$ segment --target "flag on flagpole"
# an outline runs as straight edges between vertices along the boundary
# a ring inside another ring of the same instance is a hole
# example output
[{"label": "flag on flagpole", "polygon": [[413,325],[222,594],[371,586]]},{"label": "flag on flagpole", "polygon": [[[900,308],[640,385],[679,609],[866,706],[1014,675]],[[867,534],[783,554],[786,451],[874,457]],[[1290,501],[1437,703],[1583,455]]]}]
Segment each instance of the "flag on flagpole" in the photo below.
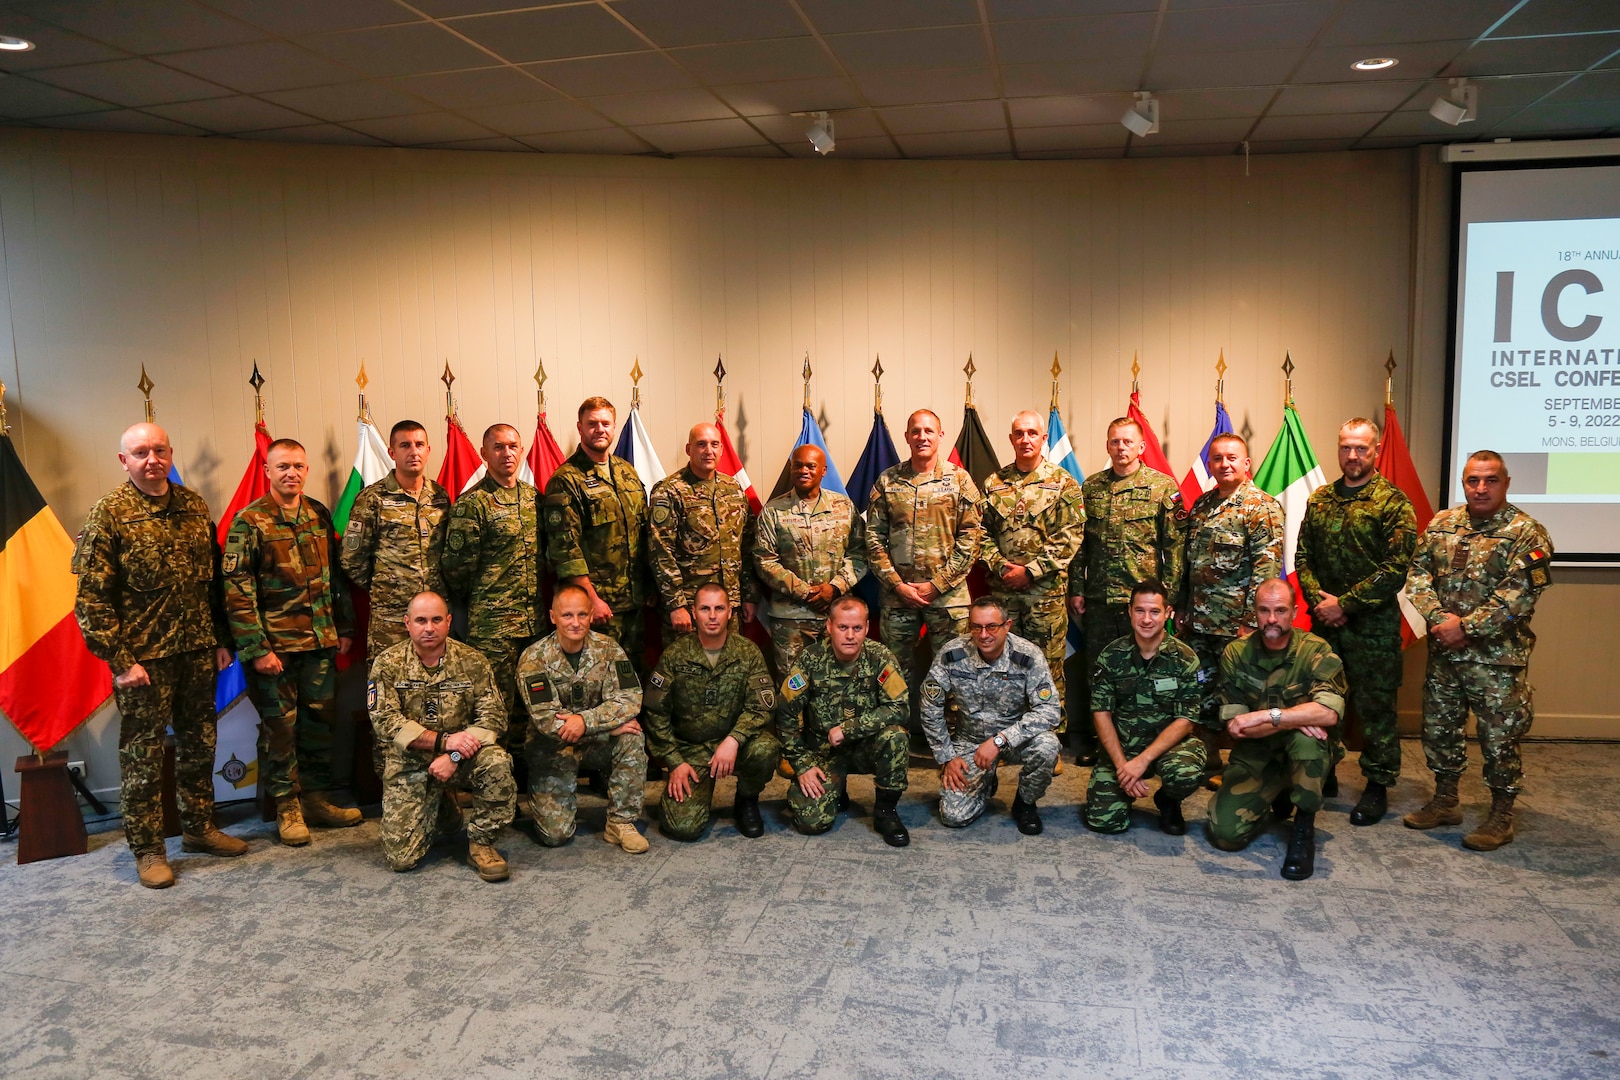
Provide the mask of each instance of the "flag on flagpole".
[{"label": "flag on flagpole", "polygon": [[542,412],[537,415],[536,431],[529,451],[519,471],[519,478],[530,483],[543,492],[552,474],[566,459],[549,429],[546,412]]},{"label": "flag on flagpole", "polygon": [[1326,483],[1325,475],[1315,456],[1295,407],[1291,401],[1285,406],[1282,427],[1254,477],[1255,485],[1280,501],[1285,515],[1284,575],[1294,588],[1298,610],[1295,625],[1303,629],[1310,629],[1310,618],[1300,589],[1295,562],[1298,535],[1310,493]]},{"label": "flag on flagpole", "polygon": [[653,486],[665,477],[666,473],[657,455],[652,442],[640,418],[638,406],[632,406],[621,430],[621,434],[613,454],[630,463],[636,470],[649,497]]},{"label": "flag on flagpole", "polygon": [[1174,474],[1155,432],[1140,407],[1140,395],[1138,390],[1133,389],[1127,413],[1127,417],[1138,425],[1141,431],[1144,443],[1144,448],[1140,458],[1142,464],[1174,479]]},{"label": "flag on flagpole", "polygon": [[1201,494],[1217,486],[1209,470],[1209,457],[1212,443],[1218,437],[1235,433],[1222,400],[1217,400],[1214,425],[1209,437],[1180,484],[1183,507],[1190,508]]},{"label": "flag on flagpole", "polygon": [[9,437],[0,431],[0,709],[38,754],[48,752],[75,730],[112,695],[109,666],[90,653],[75,616],[77,582],[72,569],[74,545],[24,468]]},{"label": "flag on flagpole", "polygon": [[970,404],[965,406],[962,428],[949,456],[950,461],[968,472],[982,492],[985,480],[1000,467],[994,448],[983,428],[975,407]]},{"label": "flag on flagpole", "polygon": [[[1435,515],[1411,457],[1393,403],[1386,402],[1383,436],[1376,462],[1378,472],[1405,494],[1412,504],[1419,536]],[[1403,587],[1396,597],[1403,615],[1402,647],[1426,635],[1427,622],[1410,602]]]},{"label": "flag on flagpole", "polygon": [[346,483],[333,509],[333,521],[336,530],[341,536],[346,530],[354,502],[365,488],[385,477],[393,468],[386,442],[369,419],[358,420],[357,454]]},{"label": "flag on flagpole", "polygon": [[[874,409],[873,424],[868,439],[852,473],[847,492],[857,510],[864,515],[868,508],[872,490],[879,476],[886,470],[899,463],[899,457],[880,410]],[[856,585],[853,592],[867,603],[875,633],[880,602],[880,592],[877,578],[867,572]]]},{"label": "flag on flagpole", "polygon": [[477,483],[484,466],[481,459],[457,417],[451,413],[447,418],[446,450],[437,481],[447,492],[452,502],[471,486]]},{"label": "flag on flagpole", "polygon": [[808,408],[804,408],[802,414],[801,431],[789,454],[778,479],[770,494],[771,500],[791,490],[791,467],[792,453],[804,445],[813,445],[821,450],[825,458],[827,469],[821,485],[825,489],[849,495],[839,471],[826,444],[821,429]]},{"label": "flag on flagpole", "polygon": [[217,537],[222,549],[235,516],[250,503],[269,493],[269,485],[266,470],[268,448],[273,441],[263,423],[255,425],[254,436],[255,446],[253,455],[236,490],[217,524]]},{"label": "flag on flagpole", "polygon": [[1058,408],[1054,405],[1049,412],[1047,439],[1044,455],[1045,459],[1061,467],[1080,483],[1084,482],[1085,476],[1073,451],[1069,437],[1066,432]]},{"label": "flag on flagpole", "polygon": [[722,452],[717,464],[718,471],[733,477],[744,490],[751,512],[756,515],[761,511],[763,505],[742,463],[733,446],[724,422],[724,410],[717,413],[715,422],[721,438]]}]

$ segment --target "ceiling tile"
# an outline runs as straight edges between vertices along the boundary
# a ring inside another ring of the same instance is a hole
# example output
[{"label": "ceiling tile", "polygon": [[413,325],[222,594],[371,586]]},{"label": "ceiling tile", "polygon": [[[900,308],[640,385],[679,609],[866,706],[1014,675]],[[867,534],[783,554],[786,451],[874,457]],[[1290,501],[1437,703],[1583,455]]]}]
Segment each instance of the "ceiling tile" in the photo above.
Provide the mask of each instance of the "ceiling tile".
[{"label": "ceiling tile", "polygon": [[210,6],[277,34],[292,36],[397,24],[418,21],[419,17],[391,0],[309,0],[207,0]]},{"label": "ceiling tile", "polygon": [[[806,134],[811,124],[810,118],[788,115],[750,117],[751,122],[771,140],[781,143],[808,142]],[[837,113],[832,117],[837,138],[840,142],[849,138],[878,137],[884,134],[873,112],[868,109]]]},{"label": "ceiling tile", "polygon": [[[1587,74],[1573,80],[1557,79],[1562,85],[1550,96],[1549,103],[1561,103],[1596,101],[1620,102],[1620,71],[1600,71]],[[1530,80],[1504,80],[1506,81],[1481,84],[1481,93],[1490,95],[1493,100],[1497,97],[1499,87]]]},{"label": "ceiling tile", "polygon": [[1355,141],[1354,149],[1381,149],[1406,148],[1421,145],[1434,141],[1425,137],[1387,137],[1365,138]]},{"label": "ceiling tile", "polygon": [[1262,87],[1247,89],[1224,89],[1169,92],[1158,95],[1162,101],[1161,110],[1167,115],[1180,119],[1219,119],[1241,117],[1256,118],[1267,106],[1277,91]]},{"label": "ceiling tile", "polygon": [[453,141],[441,143],[426,144],[425,148],[438,149],[467,150],[485,152],[512,152],[535,153],[535,149],[512,138],[503,137]]},{"label": "ceiling tile", "polygon": [[302,43],[317,52],[365,74],[378,77],[406,75],[490,66],[494,61],[485,53],[461,40],[435,24],[419,23],[410,25],[353,31],[303,38]]},{"label": "ceiling tile", "polygon": [[1535,0],[1512,15],[1507,22],[1493,33],[1492,39],[1530,34],[1565,34],[1607,31],[1620,31],[1620,7],[1612,3],[1590,0]]},{"label": "ceiling tile", "polygon": [[1386,112],[1399,107],[1425,84],[1413,82],[1379,82],[1362,84],[1318,84],[1289,87],[1281,91],[1279,98],[1268,111],[1268,115],[1302,115],[1344,112]]},{"label": "ceiling tile", "polygon": [[[1470,41],[1459,39],[1442,40],[1403,44],[1382,49],[1363,46],[1318,47],[1309,53],[1292,80],[1297,83],[1336,82],[1373,83],[1387,81],[1408,81],[1435,76],[1454,58],[1468,47]],[[1378,71],[1364,72],[1353,69],[1351,65],[1358,60],[1377,55],[1388,55],[1400,60],[1396,66]]]},{"label": "ceiling tile", "polygon": [[1157,47],[1165,52],[1248,50],[1301,48],[1310,44],[1334,9],[1335,4],[1322,0],[1312,2],[1258,5],[1191,11],[1172,10],[1165,15]]},{"label": "ceiling tile", "polygon": [[1134,53],[1138,68],[1151,40],[1155,18],[1153,14],[1137,13],[1098,16],[1087,18],[1016,22],[996,25],[993,30],[997,58],[1003,63],[1073,63],[1077,58],[1113,56],[1123,52]]},{"label": "ceiling tile", "polygon": [[1123,156],[1123,147],[1118,148],[1040,151],[1020,151],[1019,157],[1028,160],[1082,160],[1112,158],[1116,159]]},{"label": "ceiling tile", "polygon": [[110,108],[106,103],[20,76],[0,76],[0,115],[22,119],[87,112]]},{"label": "ceiling tile", "polygon": [[276,41],[262,41],[221,48],[168,54],[162,57],[162,64],[220,83],[246,94],[343,82],[353,78],[352,72],[293,44]]},{"label": "ceiling tile", "polygon": [[764,143],[748,146],[721,148],[680,156],[701,156],[743,158],[771,158],[781,160],[784,156],[784,151],[773,144]]},{"label": "ceiling tile", "polygon": [[671,50],[671,57],[707,84],[838,76],[838,67],[815,39],[798,38],[714,45]]},{"label": "ceiling tile", "polygon": [[264,31],[185,0],[143,0],[139,4],[123,0],[50,0],[30,4],[29,11],[43,20],[135,54],[157,53],[233,44],[264,38]]},{"label": "ceiling tile", "polygon": [[742,115],[748,116],[828,109],[851,109],[861,105],[858,91],[849,79],[831,78],[748,84],[729,84],[714,87],[714,92]]},{"label": "ceiling tile", "polygon": [[515,63],[642,50],[647,47],[643,41],[598,5],[586,5],[549,8],[451,20],[446,25]]},{"label": "ceiling tile", "polygon": [[1007,130],[1003,129],[993,130],[896,136],[896,140],[908,156],[915,158],[945,158],[1011,152],[1011,143]]},{"label": "ceiling tile", "polygon": [[310,118],[253,97],[239,96],[150,107],[149,111],[164,117],[214,132],[229,133],[262,129],[281,128],[310,122]]},{"label": "ceiling tile", "polygon": [[1020,153],[1123,147],[1128,131],[1120,123],[1114,123],[1039,127],[1020,127],[1014,130],[1014,140]]},{"label": "ceiling tile", "polygon": [[1102,57],[1062,63],[1006,65],[1002,68],[1003,83],[1009,96],[1039,96],[1127,92],[1135,90],[1139,84],[1144,59],[1141,53],[1122,52],[1111,57]]},{"label": "ceiling tile", "polygon": [[966,24],[978,25],[979,17],[975,0],[820,0],[800,0],[801,7],[822,34],[834,34],[881,30]]},{"label": "ceiling tile", "polygon": [[697,81],[664,56],[655,52],[647,51],[604,57],[555,61],[524,65],[525,69],[567,94],[579,96],[693,87]]},{"label": "ceiling tile", "polygon": [[160,66],[143,58],[87,65],[34,71],[33,78],[128,107],[229,95],[231,90]]},{"label": "ceiling tile", "polygon": [[987,67],[976,67],[863,75],[856,81],[868,102],[876,106],[949,101],[991,99],[997,96],[995,80]]},{"label": "ceiling tile", "polygon": [[1444,74],[1450,75],[1472,75],[1530,73],[1583,70],[1603,60],[1620,49],[1620,33],[1503,41],[1489,40],[1480,43],[1461,55]]},{"label": "ceiling tile", "polygon": [[[1246,118],[1211,119],[1179,119],[1161,114],[1161,131],[1133,141],[1146,144],[1169,145],[1186,145],[1227,141],[1235,142],[1242,139],[1253,125],[1254,120]],[[1120,124],[1121,131],[1127,130]]]},{"label": "ceiling tile", "polygon": [[719,148],[763,144],[765,140],[743,120],[734,117],[729,119],[718,119],[666,124],[637,126],[633,131],[667,153],[690,152]]},{"label": "ceiling tile", "polygon": [[1157,52],[1147,79],[1147,86],[1153,90],[1190,89],[1238,85],[1273,84],[1283,82],[1299,61],[1302,54],[1297,48],[1247,51]]},{"label": "ceiling tile", "polygon": [[35,121],[43,126],[58,128],[192,136],[208,134],[200,129],[168,119],[129,109],[120,109],[77,115],[54,117],[47,120]]},{"label": "ceiling tile", "polygon": [[[1075,15],[1077,6],[1074,0],[988,0],[987,9],[992,22],[1066,17]],[[1087,14],[1142,12],[1155,13],[1160,5],[1158,0],[1087,0],[1084,6]]]},{"label": "ceiling tile", "polygon": [[407,0],[412,5],[431,18],[444,19],[461,16],[501,12],[554,5],[564,0],[490,0]]},{"label": "ceiling tile", "polygon": [[1124,156],[1131,158],[1193,157],[1204,156],[1231,156],[1238,148],[1235,143],[1227,142],[1182,145],[1166,144],[1154,144],[1137,139],[1131,141]]},{"label": "ceiling tile", "polygon": [[463,115],[498,132],[508,135],[522,135],[599,128],[608,122],[602,115],[572,102],[555,101],[519,103],[460,110]]},{"label": "ceiling tile", "polygon": [[628,125],[647,125],[734,117],[733,113],[707,90],[691,89],[603,96],[584,99],[592,106],[616,122]]},{"label": "ceiling tile", "polygon": [[61,66],[124,58],[127,54],[122,51],[19,14],[7,14],[0,18],[0,32],[33,41],[37,48],[27,53],[5,53],[2,66],[9,71],[20,71],[38,68]]},{"label": "ceiling tile", "polygon": [[1100,96],[1064,96],[1009,99],[1008,105],[1014,125],[1020,128],[1067,125],[1090,125],[1116,121],[1132,103],[1128,95]]},{"label": "ceiling tile", "polygon": [[660,46],[669,47],[807,35],[808,29],[785,0],[621,0],[613,9]]},{"label": "ceiling tile", "polygon": [[1522,110],[1500,125],[1492,134],[1522,131],[1548,133],[1604,130],[1620,123],[1620,111],[1613,102],[1585,102],[1581,103],[1541,104]]},{"label": "ceiling tile", "polygon": [[981,65],[989,63],[981,29],[970,27],[902,31],[846,35],[827,39],[829,44],[852,74]]},{"label": "ceiling tile", "polygon": [[303,126],[241,133],[232,137],[247,140],[344,145],[381,146],[386,144],[370,136],[332,124],[318,124]]},{"label": "ceiling tile", "polygon": [[1351,139],[1307,139],[1301,140],[1262,142],[1255,141],[1250,144],[1250,154],[1301,153],[1340,152],[1351,149],[1357,140]]},{"label": "ceiling tile", "polygon": [[1268,116],[1261,120],[1252,137],[1253,141],[1277,141],[1307,139],[1355,138],[1365,135],[1382,122],[1387,114],[1383,112],[1351,113],[1305,116]]},{"label": "ceiling tile", "polygon": [[332,86],[267,93],[263,97],[284,106],[334,122],[427,112],[432,108],[419,101],[374,83],[356,82]]},{"label": "ceiling tile", "polygon": [[389,86],[446,108],[459,110],[480,107],[557,99],[558,94],[523,72],[509,67],[495,67],[483,69],[415,76],[391,80]]},{"label": "ceiling tile", "polygon": [[1422,0],[1421,4],[1409,0],[1359,0],[1345,6],[1322,40],[1325,45],[1366,45],[1383,46],[1403,43],[1476,38],[1514,7],[1517,0]]},{"label": "ceiling tile", "polygon": [[605,154],[644,154],[652,152],[654,148],[635,135],[621,128],[613,128],[526,136],[519,140],[539,150],[550,153]]},{"label": "ceiling tile", "polygon": [[349,126],[388,142],[401,145],[417,145],[465,139],[490,137],[491,132],[482,126],[464,118],[443,112],[415,115],[353,121]]},{"label": "ceiling tile", "polygon": [[885,126],[894,135],[985,130],[1006,126],[1006,119],[1001,102],[986,101],[959,104],[883,109],[879,114]]}]

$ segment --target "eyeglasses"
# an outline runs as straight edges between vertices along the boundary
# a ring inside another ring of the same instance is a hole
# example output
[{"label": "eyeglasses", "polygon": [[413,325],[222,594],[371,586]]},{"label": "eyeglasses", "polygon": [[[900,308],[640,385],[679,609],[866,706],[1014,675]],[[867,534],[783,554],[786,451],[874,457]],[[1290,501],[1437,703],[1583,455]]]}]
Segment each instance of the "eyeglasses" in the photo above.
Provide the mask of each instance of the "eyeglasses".
[{"label": "eyeglasses", "polygon": [[992,633],[1004,626],[1008,625],[1007,621],[986,624],[970,623],[970,628],[971,632],[981,634]]}]

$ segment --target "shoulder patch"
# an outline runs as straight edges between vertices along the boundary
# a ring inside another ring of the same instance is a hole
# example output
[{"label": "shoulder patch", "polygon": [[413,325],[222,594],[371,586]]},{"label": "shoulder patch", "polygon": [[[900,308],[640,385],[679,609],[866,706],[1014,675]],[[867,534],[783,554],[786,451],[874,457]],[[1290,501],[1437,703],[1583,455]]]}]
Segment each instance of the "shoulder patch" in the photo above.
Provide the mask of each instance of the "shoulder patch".
[{"label": "shoulder patch", "polygon": [[659,501],[654,503],[651,515],[652,521],[659,524],[665,523],[671,517],[671,511],[666,502]]},{"label": "shoulder patch", "polygon": [[1054,689],[1049,682],[1039,689],[1036,694],[1037,699],[1042,703],[1046,703],[1050,701],[1054,695]]},{"label": "shoulder patch", "polygon": [[794,668],[784,683],[781,692],[781,698],[783,703],[791,702],[808,687],[808,679],[802,671]]},{"label": "shoulder patch", "polygon": [[950,664],[959,663],[963,661],[967,658],[967,653],[965,649],[957,648],[946,650],[943,657],[945,663]]},{"label": "shoulder patch", "polygon": [[751,681],[757,697],[763,707],[767,709],[774,708],[775,702],[774,688],[768,675],[755,676]]},{"label": "shoulder patch", "polygon": [[1550,554],[1543,549],[1536,549],[1526,556],[1524,562],[1532,588],[1545,588],[1551,584],[1550,567]]},{"label": "shoulder patch", "polygon": [[922,696],[931,703],[937,704],[943,701],[945,697],[945,690],[939,683],[931,678],[927,678],[922,685]]},{"label": "shoulder patch", "polygon": [[655,669],[651,674],[649,679],[650,683],[655,689],[664,690],[668,688],[670,684],[670,678],[665,672],[660,669]]},{"label": "shoulder patch", "polygon": [[542,674],[529,677],[526,681],[526,688],[530,703],[537,705],[550,703],[554,698],[549,678]]},{"label": "shoulder patch", "polygon": [[1010,651],[1010,662],[1013,666],[1024,669],[1032,668],[1034,664],[1034,657],[1021,651]]},{"label": "shoulder patch", "polygon": [[890,700],[900,700],[906,697],[908,689],[904,679],[896,668],[891,664],[886,664],[877,678],[880,687]]},{"label": "shoulder patch", "polygon": [[368,681],[367,698],[367,706],[368,710],[375,710],[378,699],[378,693],[375,681]]},{"label": "shoulder patch", "polygon": [[240,553],[233,551],[222,555],[221,569],[223,574],[231,574],[237,571],[240,561]]},{"label": "shoulder patch", "polygon": [[614,661],[620,689],[640,689],[640,683],[633,664],[629,659]]}]

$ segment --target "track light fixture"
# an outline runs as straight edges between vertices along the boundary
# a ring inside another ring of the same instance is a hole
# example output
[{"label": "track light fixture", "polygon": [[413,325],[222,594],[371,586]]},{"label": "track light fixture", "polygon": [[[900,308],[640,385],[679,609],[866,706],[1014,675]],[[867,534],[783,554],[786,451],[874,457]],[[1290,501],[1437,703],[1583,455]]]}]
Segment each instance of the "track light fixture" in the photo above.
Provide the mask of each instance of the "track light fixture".
[{"label": "track light fixture", "polygon": [[811,144],[820,155],[830,154],[835,148],[834,124],[827,111],[818,111],[809,114],[814,121],[806,133]]},{"label": "track light fixture", "polygon": [[1140,91],[1135,94],[1137,101],[1121,118],[1120,122],[1136,136],[1141,137],[1157,133],[1160,129],[1159,124],[1159,103],[1149,91]]},{"label": "track light fixture", "polygon": [[1447,95],[1437,97],[1429,109],[1430,114],[1442,122],[1452,126],[1474,121],[1477,116],[1477,87],[1470,85],[1466,78],[1455,78],[1450,80],[1450,90]]}]

